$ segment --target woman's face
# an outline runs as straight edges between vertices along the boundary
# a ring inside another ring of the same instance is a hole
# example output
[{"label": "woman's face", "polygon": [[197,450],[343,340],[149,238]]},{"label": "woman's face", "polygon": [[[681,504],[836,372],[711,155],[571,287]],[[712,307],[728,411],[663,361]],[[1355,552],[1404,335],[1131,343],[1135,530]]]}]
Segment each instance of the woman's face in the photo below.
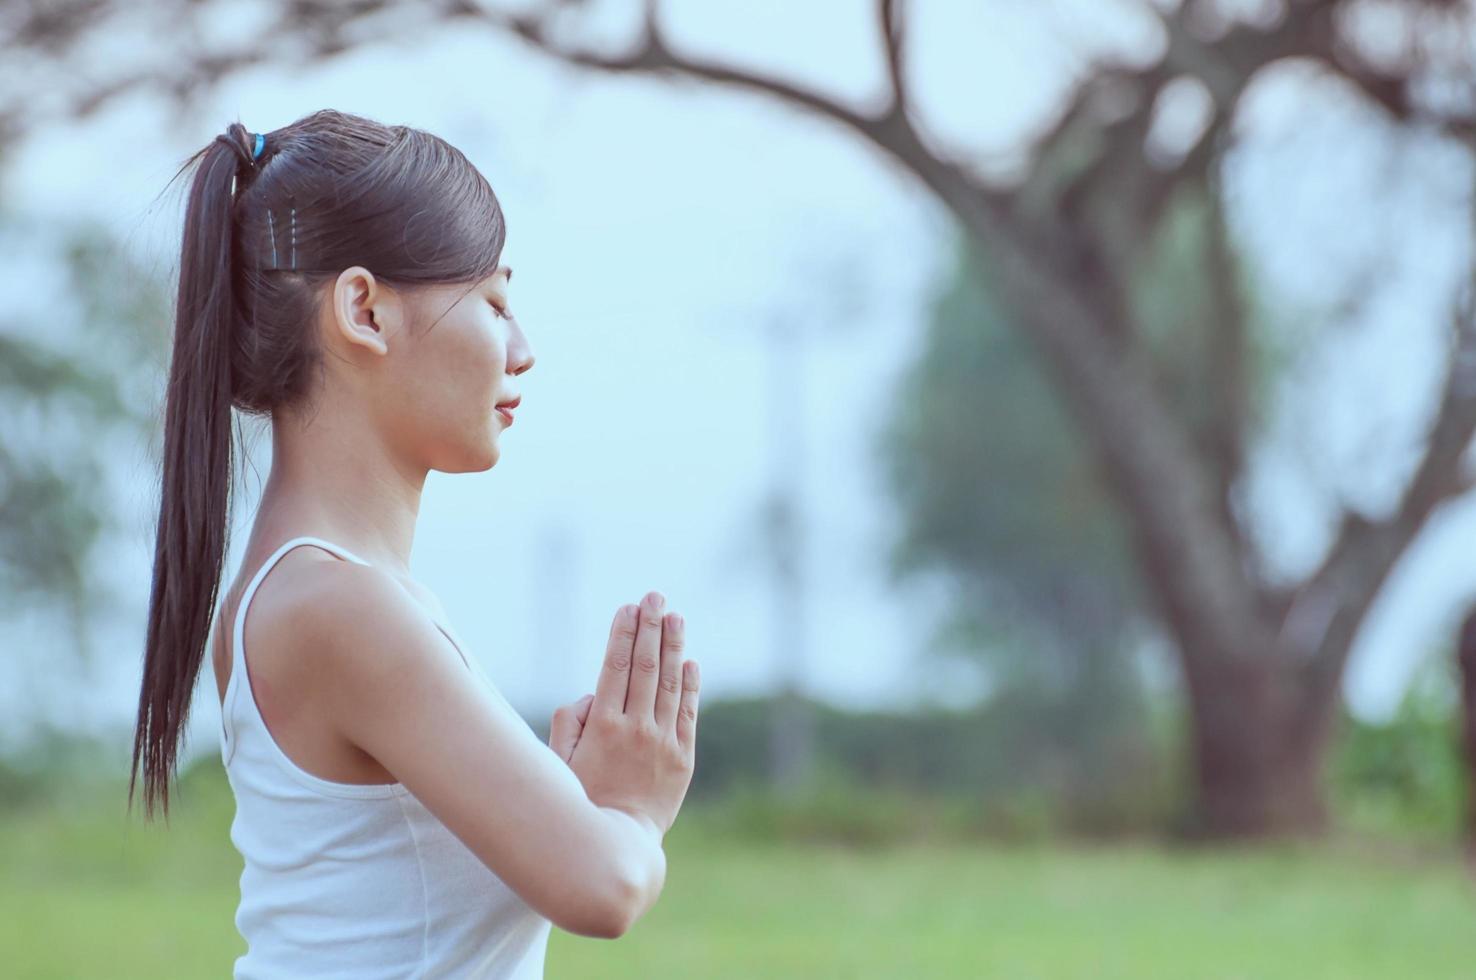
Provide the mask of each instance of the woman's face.
[{"label": "woman's face", "polygon": [[466,284],[419,288],[405,293],[400,329],[390,339],[393,348],[382,366],[391,397],[376,400],[385,410],[379,420],[381,431],[388,431],[397,451],[429,469],[445,472],[483,471],[495,465],[500,455],[499,442],[502,431],[511,424],[496,407],[521,396],[519,376],[532,366],[535,355],[509,307],[510,267],[502,266],[490,277],[469,288]]}]

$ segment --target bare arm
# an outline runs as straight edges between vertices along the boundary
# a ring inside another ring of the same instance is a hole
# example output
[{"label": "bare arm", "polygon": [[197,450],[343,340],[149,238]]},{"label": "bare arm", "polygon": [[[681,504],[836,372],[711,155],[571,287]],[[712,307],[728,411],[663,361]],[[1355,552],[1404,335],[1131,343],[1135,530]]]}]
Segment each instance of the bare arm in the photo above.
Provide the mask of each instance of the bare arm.
[{"label": "bare arm", "polygon": [[662,844],[662,833],[650,817],[615,807],[600,808],[622,825],[621,834],[629,838],[628,849],[631,854],[645,854],[647,861],[635,877],[636,886],[624,904],[625,916],[616,935],[623,934],[656,903],[664,886],[667,865],[666,856]]},{"label": "bare arm", "polygon": [[293,602],[291,635],[304,656],[323,658],[323,703],[337,729],[394,775],[528,905],[570,933],[610,939],[623,933],[658,896],[666,867],[660,832],[627,812],[594,804],[571,768],[545,745],[502,696],[468,675],[464,664],[422,607],[384,572],[344,562],[322,572]]}]

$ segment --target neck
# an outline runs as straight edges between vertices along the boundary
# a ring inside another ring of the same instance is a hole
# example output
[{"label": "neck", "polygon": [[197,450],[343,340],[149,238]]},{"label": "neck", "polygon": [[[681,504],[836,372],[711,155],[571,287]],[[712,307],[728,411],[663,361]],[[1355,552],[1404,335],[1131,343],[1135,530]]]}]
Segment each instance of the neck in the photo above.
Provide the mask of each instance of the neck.
[{"label": "neck", "polygon": [[320,536],[345,547],[371,563],[407,574],[426,471],[394,456],[381,438],[355,416],[325,404],[316,407],[305,423],[295,412],[272,420],[273,457],[270,475],[264,490],[253,534],[271,537],[305,535]]}]

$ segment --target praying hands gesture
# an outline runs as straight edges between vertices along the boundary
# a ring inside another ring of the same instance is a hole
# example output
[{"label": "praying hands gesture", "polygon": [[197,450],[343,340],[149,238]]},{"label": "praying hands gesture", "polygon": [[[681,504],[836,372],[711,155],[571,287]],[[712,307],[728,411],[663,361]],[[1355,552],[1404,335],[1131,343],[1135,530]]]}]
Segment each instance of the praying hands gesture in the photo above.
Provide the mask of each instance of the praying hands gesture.
[{"label": "praying hands gesture", "polygon": [[689,787],[694,768],[700,677],[697,662],[684,660],[684,620],[676,612],[663,615],[665,599],[659,592],[650,592],[639,605],[624,605],[615,616],[595,692],[555,711],[548,743],[579,777],[590,799],[598,805],[620,809],[665,833],[673,823]]}]

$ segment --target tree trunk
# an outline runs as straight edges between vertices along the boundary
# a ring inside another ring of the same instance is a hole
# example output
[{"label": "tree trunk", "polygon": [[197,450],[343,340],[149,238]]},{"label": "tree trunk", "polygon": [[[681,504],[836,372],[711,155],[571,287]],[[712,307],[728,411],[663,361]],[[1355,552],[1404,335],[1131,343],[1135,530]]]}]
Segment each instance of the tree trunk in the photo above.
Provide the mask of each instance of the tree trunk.
[{"label": "tree trunk", "polygon": [[1461,747],[1465,776],[1465,803],[1464,844],[1468,865],[1476,872],[1476,610],[1472,610],[1464,620],[1460,633],[1457,653],[1460,676],[1461,700]]},{"label": "tree trunk", "polygon": [[1238,838],[1311,836],[1326,830],[1328,815],[1323,778],[1323,764],[1335,707],[1335,696],[1317,695],[1322,703],[1308,705],[1284,659],[1243,657],[1232,662],[1203,662],[1189,673],[1191,744],[1195,763],[1194,796],[1188,829],[1190,836],[1206,838]]}]

